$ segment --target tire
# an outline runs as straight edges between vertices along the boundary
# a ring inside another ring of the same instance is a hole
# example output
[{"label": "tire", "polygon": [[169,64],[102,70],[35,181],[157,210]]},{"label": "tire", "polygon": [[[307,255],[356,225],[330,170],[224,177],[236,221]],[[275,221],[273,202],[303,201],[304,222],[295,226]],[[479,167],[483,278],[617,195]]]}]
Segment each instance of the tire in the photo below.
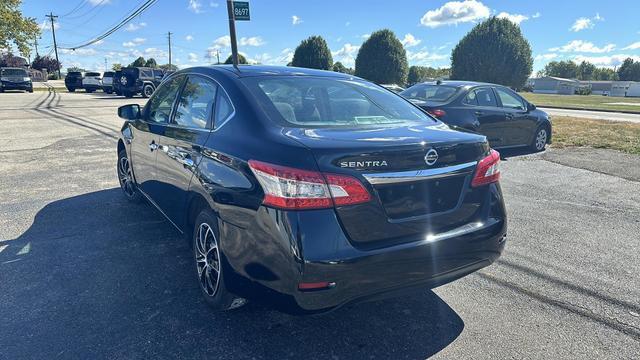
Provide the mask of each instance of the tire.
[{"label": "tire", "polygon": [[549,130],[547,126],[543,125],[538,127],[534,135],[530,149],[535,152],[540,152],[545,150],[546,144],[549,138]]},{"label": "tire", "polygon": [[127,155],[126,150],[122,150],[118,153],[117,172],[118,178],[120,185],[120,187],[126,199],[131,202],[140,202],[142,196],[141,195],[137,188],[137,184],[135,182]]},{"label": "tire", "polygon": [[211,210],[205,209],[200,212],[195,221],[192,239],[192,246],[194,257],[195,273],[199,288],[206,303],[215,311],[224,311],[239,307],[245,304],[246,300],[238,297],[229,292],[225,284],[225,271],[228,271],[224,255],[221,249],[219,240],[218,219]]},{"label": "tire", "polygon": [[71,92],[75,92],[75,88],[68,88],[68,91]]},{"label": "tire", "polygon": [[27,91],[30,93],[33,93],[34,89],[33,91],[33,88],[31,88]]},{"label": "tire", "polygon": [[145,84],[142,90],[142,97],[144,98],[148,98],[153,94],[154,90],[153,86],[149,84]]}]

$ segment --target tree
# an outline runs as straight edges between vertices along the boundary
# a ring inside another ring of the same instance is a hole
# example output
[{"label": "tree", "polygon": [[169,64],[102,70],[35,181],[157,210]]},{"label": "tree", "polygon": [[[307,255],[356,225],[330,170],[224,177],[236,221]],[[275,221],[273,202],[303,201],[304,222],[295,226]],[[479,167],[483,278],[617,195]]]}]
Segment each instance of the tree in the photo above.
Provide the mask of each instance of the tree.
[{"label": "tree", "polygon": [[0,57],[0,67],[23,67],[28,66],[28,64],[24,58],[16,56],[9,52],[9,53],[4,56],[5,57]]},{"label": "tree", "polygon": [[604,68],[596,68],[593,74],[593,80],[598,80],[602,81],[607,80],[614,81],[618,80],[618,74],[612,69],[602,67]]},{"label": "tree", "polygon": [[144,57],[140,56],[133,62],[128,66],[130,67],[144,67],[146,63]]},{"label": "tree", "polygon": [[[248,62],[246,58],[241,54],[238,54],[238,63],[241,64],[248,64]],[[233,64],[233,60],[231,55],[229,55],[229,57],[225,60],[224,64]]]},{"label": "tree", "polygon": [[593,80],[593,76],[596,69],[596,66],[586,61],[583,61],[578,65],[577,70],[577,78],[580,80]]},{"label": "tree", "polygon": [[640,81],[640,61],[636,62],[631,58],[626,58],[622,65],[618,68],[617,73],[620,81]]},{"label": "tree", "polygon": [[115,71],[120,71],[122,68],[122,64],[118,63],[113,63],[112,66],[112,70]]},{"label": "tree", "polygon": [[355,63],[355,74],[358,76],[380,84],[397,84],[401,85],[406,83],[408,71],[408,64],[406,56],[406,52],[402,44],[391,30],[387,29],[382,29],[371,34],[371,36],[363,43],[358,52]]},{"label": "tree", "polygon": [[311,36],[301,42],[295,50],[292,61],[292,66],[316,69],[331,70],[333,62],[332,56],[326,41],[320,36]]},{"label": "tree", "polygon": [[50,73],[57,71],[58,69],[62,67],[62,64],[59,64],[57,60],[52,58],[49,56],[40,56],[36,56],[31,65],[31,68],[38,70],[45,69]]},{"label": "tree", "polygon": [[523,87],[532,70],[533,61],[531,48],[528,42],[523,36],[518,25],[504,18],[491,17],[473,28],[453,49],[451,58],[452,62],[451,78],[455,79],[487,82],[500,84],[517,89]]},{"label": "tree", "polygon": [[30,47],[31,41],[40,35],[40,29],[35,19],[24,17],[21,11],[21,0],[0,0],[0,48],[10,49],[11,45],[15,45],[20,53],[25,56],[29,56],[31,51]]},{"label": "tree", "polygon": [[407,85],[411,86],[411,85],[429,80],[441,78],[447,78],[450,73],[450,68],[437,68],[421,66],[410,66],[408,74]]},{"label": "tree", "polygon": [[545,67],[543,71],[546,76],[551,76],[572,79],[578,78],[578,66],[572,61],[566,60],[568,61],[553,61],[548,63]]},{"label": "tree", "polygon": [[331,69],[332,71],[337,72],[349,74],[353,74],[353,69],[345,67],[342,63],[338,61],[339,62],[334,63]]},{"label": "tree", "polygon": [[67,68],[67,73],[72,72],[85,72],[87,71],[83,68],[77,67],[78,66],[75,66]]},{"label": "tree", "polygon": [[164,65],[159,65],[159,68],[166,71],[170,70],[171,71],[177,71],[178,69],[178,67],[174,64],[168,65],[170,64],[162,64]]},{"label": "tree", "polygon": [[145,63],[144,67],[157,68],[158,66],[156,60],[153,58],[149,58]]}]

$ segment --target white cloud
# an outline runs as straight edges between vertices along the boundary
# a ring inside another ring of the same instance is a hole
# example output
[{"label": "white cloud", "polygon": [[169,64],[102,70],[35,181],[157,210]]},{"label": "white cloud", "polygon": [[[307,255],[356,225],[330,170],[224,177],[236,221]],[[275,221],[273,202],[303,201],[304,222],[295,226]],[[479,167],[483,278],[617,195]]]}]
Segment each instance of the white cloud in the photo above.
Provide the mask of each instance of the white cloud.
[{"label": "white cloud", "polygon": [[209,6],[212,8],[217,8],[219,7],[219,3],[215,2],[213,2],[213,1],[209,3]]},{"label": "white cloud", "polygon": [[372,35],[368,33],[366,34],[364,34],[360,36],[363,40],[369,39],[368,38]]},{"label": "white cloud", "polygon": [[448,58],[448,55],[433,53],[431,53],[424,48],[419,51],[413,51],[407,50],[407,59],[410,63],[415,64],[426,65],[430,65],[435,62],[439,62]]},{"label": "white cloud", "polygon": [[229,47],[231,44],[230,36],[229,35],[225,35],[225,36],[220,37],[215,40],[214,41],[214,48],[227,47]]},{"label": "white cloud", "polygon": [[82,56],[92,56],[97,54],[96,50],[92,48],[81,48],[79,49],[74,50],[68,49],[60,49],[60,51],[64,54]]},{"label": "white cloud", "polygon": [[137,37],[130,41],[124,42],[122,45],[125,47],[134,47],[142,44],[147,40],[144,38]]},{"label": "white cloud", "polygon": [[188,56],[188,61],[193,63],[198,62],[198,58],[197,54],[193,53],[189,53]]},{"label": "white cloud", "polygon": [[540,54],[535,56],[534,60],[537,61],[548,61],[558,57],[558,54],[554,53],[546,53],[544,54]]},{"label": "white cloud", "polygon": [[519,24],[524,21],[529,19],[529,16],[521,14],[511,14],[506,12],[502,12],[495,16],[499,18],[503,18],[507,19],[516,24]]},{"label": "white cloud", "polygon": [[261,46],[265,44],[265,43],[262,38],[258,36],[254,36],[254,37],[241,37],[238,43],[241,46]]},{"label": "white cloud", "polygon": [[203,12],[202,8],[202,4],[201,1],[197,0],[189,0],[188,6],[187,8],[191,11],[197,14],[199,14]]},{"label": "white cloud", "polygon": [[191,35],[187,35],[185,38],[186,41],[191,41],[195,38]]},{"label": "white cloud", "polygon": [[345,26],[350,26],[351,22],[349,21],[348,20],[345,24]]},{"label": "white cloud", "polygon": [[549,51],[568,52],[598,53],[604,53],[613,51],[616,47],[615,44],[608,44],[603,47],[597,47],[592,43],[587,41],[579,40],[573,40],[565,45],[558,47],[550,48]]},{"label": "white cloud", "polygon": [[300,17],[299,17],[295,15],[293,15],[292,18],[292,24],[295,25],[299,24],[303,22]]},{"label": "white cloud", "polygon": [[[44,20],[39,26],[42,32],[43,31],[50,31],[51,29],[51,22],[48,20]],[[58,22],[54,22],[54,26],[56,30],[57,30],[61,28],[61,26]]]},{"label": "white cloud", "polygon": [[128,25],[125,29],[126,31],[131,32],[136,31],[144,27],[146,27],[147,24],[145,22],[141,22],[137,24],[135,23],[129,23]]},{"label": "white cloud", "polygon": [[623,48],[622,50],[633,50],[640,49],[640,42],[635,42]]},{"label": "white cloud", "polygon": [[605,67],[612,68],[621,65],[626,58],[631,58],[635,61],[640,61],[640,56],[636,55],[622,54],[614,54],[616,55],[604,56],[589,56],[577,55],[572,59],[576,62],[579,63],[583,61],[586,61],[600,67]]},{"label": "white cloud", "polygon": [[126,41],[128,42],[123,42],[122,46],[127,47],[134,47],[137,45],[131,41]]},{"label": "white cloud", "polygon": [[602,18],[599,13],[595,13],[597,14],[592,18],[581,17],[575,20],[574,24],[571,26],[570,30],[574,32],[577,32],[588,29],[592,29],[595,25],[596,20],[597,21],[604,21],[604,20],[603,16]]},{"label": "white cloud", "polygon": [[421,25],[433,28],[446,25],[456,25],[460,23],[472,22],[489,17],[492,11],[480,1],[472,0],[467,0],[465,1],[451,1],[446,3],[441,7],[437,9],[427,11],[420,20]]},{"label": "white cloud", "polygon": [[145,56],[150,57],[154,57],[157,61],[158,59],[159,58],[168,57],[168,53],[164,50],[152,47],[153,48],[146,48],[144,51]]},{"label": "white cloud", "polygon": [[340,49],[336,51],[332,51],[332,56],[335,62],[339,61],[347,67],[353,67],[355,64],[355,58],[360,47],[356,45],[353,45],[349,43],[345,43]]},{"label": "white cloud", "polygon": [[405,34],[404,38],[401,42],[405,48],[407,48],[415,46],[421,43],[421,41],[420,39],[416,39],[411,33],[406,33],[408,34]]},{"label": "white cloud", "polygon": [[531,17],[532,18],[538,18],[542,15],[541,14],[540,12],[538,12],[534,13]]}]

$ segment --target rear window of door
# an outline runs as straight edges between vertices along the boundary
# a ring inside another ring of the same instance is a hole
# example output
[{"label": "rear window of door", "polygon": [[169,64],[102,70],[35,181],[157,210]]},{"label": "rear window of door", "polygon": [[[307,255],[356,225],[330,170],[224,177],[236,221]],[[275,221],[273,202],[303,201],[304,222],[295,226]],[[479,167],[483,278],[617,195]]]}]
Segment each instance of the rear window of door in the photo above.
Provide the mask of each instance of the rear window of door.
[{"label": "rear window of door", "polygon": [[501,101],[503,107],[513,109],[522,110],[527,109],[522,101],[517,95],[513,94],[506,90],[501,88],[496,88],[496,91]]},{"label": "rear window of door", "polygon": [[152,123],[168,123],[170,118],[171,112],[179,90],[184,81],[184,76],[178,76],[162,84],[154,93],[149,102],[146,119]]},{"label": "rear window of door", "polygon": [[465,99],[465,103],[472,105],[480,106],[485,107],[498,107],[498,104],[492,89],[488,88],[478,88],[471,91],[470,92]]},{"label": "rear window of door", "polygon": [[190,128],[196,128],[205,129],[211,126],[211,122],[216,96],[217,86],[214,82],[199,76],[188,76],[187,80],[179,97],[175,114],[172,123],[179,126]]}]

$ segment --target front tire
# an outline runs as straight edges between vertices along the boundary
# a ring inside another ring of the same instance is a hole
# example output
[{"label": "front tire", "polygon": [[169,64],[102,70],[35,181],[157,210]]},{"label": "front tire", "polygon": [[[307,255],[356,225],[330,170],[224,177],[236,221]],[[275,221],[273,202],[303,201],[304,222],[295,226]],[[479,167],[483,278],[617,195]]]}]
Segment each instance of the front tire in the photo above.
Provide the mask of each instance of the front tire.
[{"label": "front tire", "polygon": [[532,151],[536,152],[540,152],[545,150],[546,145],[549,138],[549,132],[547,127],[543,125],[539,127],[536,131],[534,136],[533,141],[530,147]]},{"label": "front tire", "polygon": [[153,86],[149,84],[147,84],[143,87],[142,91],[142,95],[144,98],[148,98],[153,94],[154,90]]},{"label": "front tire", "polygon": [[139,202],[141,198],[141,195],[138,190],[133,175],[130,162],[127,156],[126,150],[121,150],[118,154],[118,159],[117,168],[118,178],[120,185],[122,191],[128,201],[133,202]]},{"label": "front tire", "polygon": [[211,210],[206,209],[201,211],[195,220],[193,234],[193,248],[197,280],[202,294],[206,303],[215,311],[224,311],[239,307],[245,304],[245,300],[234,295],[227,290],[225,283],[225,274],[226,268],[224,259],[224,254],[220,247],[218,224],[218,220]]}]

